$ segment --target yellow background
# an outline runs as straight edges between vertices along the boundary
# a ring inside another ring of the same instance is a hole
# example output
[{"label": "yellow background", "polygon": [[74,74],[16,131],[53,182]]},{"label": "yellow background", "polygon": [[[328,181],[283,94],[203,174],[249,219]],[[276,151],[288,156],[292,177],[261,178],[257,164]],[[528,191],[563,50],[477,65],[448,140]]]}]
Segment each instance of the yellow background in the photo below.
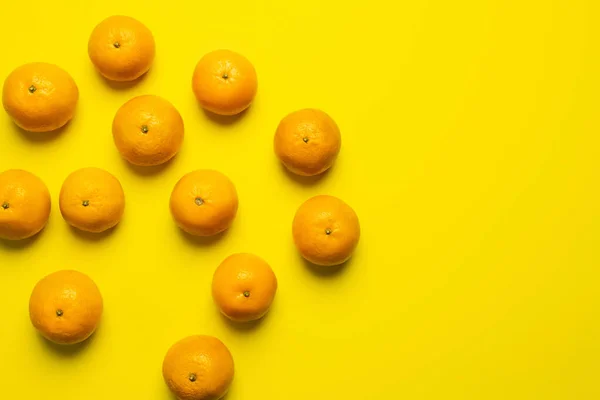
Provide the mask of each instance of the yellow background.
[{"label": "yellow background", "polygon": [[[70,72],[81,89],[76,119],[58,134],[27,134],[17,129],[3,112],[0,116],[0,170],[22,167],[42,177],[52,193],[53,210],[48,227],[32,241],[0,244],[0,398],[61,400],[98,399],[172,399],[161,378],[161,359],[170,345],[181,337],[199,333],[216,335],[230,347],[236,362],[236,375],[229,399],[598,399],[600,238],[599,6],[596,0],[531,0],[329,1],[318,0],[268,1],[3,1],[0,17],[0,77],[26,61],[46,61],[58,64]],[[106,301],[102,326],[89,342],[75,348],[58,348],[41,339],[30,325],[26,306],[33,285],[47,273],[71,267],[89,274],[98,284]],[[164,96],[180,110],[187,128],[181,153],[165,168],[136,169],[122,161],[113,144],[110,125],[116,109],[132,96],[149,93]],[[290,223],[297,207],[308,197],[323,193],[338,195],[356,209],[362,224],[362,238],[354,258],[336,274],[320,274],[305,264],[294,249]],[[238,185],[240,210],[232,230],[217,240],[194,240],[180,233],[167,211],[170,192],[180,175],[197,168],[215,168],[227,174]],[[225,256],[240,251],[254,252],[270,262],[279,279],[279,290],[272,311],[261,323],[245,328],[230,324],[219,316],[209,293],[212,271]],[[298,179],[284,172],[272,152],[272,138],[278,122],[286,113],[302,107],[320,107],[336,118],[344,138],[337,165],[321,179]],[[87,56],[87,39],[95,24],[110,14],[127,14],[142,20],[155,33],[157,56],[151,72],[135,85],[110,85],[96,74]],[[257,67],[260,88],[254,106],[240,118],[228,120],[208,117],[198,106],[191,91],[191,77],[196,61],[206,52],[224,47],[244,53]],[[61,218],[56,201],[63,180],[72,170],[89,165],[105,168],[121,179],[128,199],[124,219],[114,232],[98,237],[72,231]]]}]

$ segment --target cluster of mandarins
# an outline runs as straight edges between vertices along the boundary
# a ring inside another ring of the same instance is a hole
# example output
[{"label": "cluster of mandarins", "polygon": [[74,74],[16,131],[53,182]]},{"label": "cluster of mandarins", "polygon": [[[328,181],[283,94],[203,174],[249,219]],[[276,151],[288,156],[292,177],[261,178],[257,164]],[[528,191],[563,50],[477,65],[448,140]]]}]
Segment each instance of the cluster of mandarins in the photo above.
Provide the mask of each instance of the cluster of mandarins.
[{"label": "cluster of mandarins", "polygon": [[[30,296],[30,317],[33,324],[47,339],[60,344],[79,343],[93,334],[102,315],[103,303],[100,291],[89,277],[77,271],[68,270],[52,273],[38,282]],[[78,86],[68,73],[55,65],[34,62],[15,69],[4,81],[2,100],[5,110],[19,127],[30,132],[48,132],[64,126],[73,117],[78,99]],[[182,117],[173,105],[158,96],[148,95],[132,98],[117,111],[112,128],[115,145],[124,159],[137,166],[152,166],[164,163],[176,155],[183,142],[184,126]],[[297,211],[292,226],[293,237],[298,250],[308,261],[321,266],[339,265],[350,258],[359,240],[360,230],[358,218],[352,208],[339,199],[331,196],[316,196],[306,201]],[[206,336],[191,336],[180,341],[169,349],[163,363],[164,379],[171,391],[182,400],[219,399],[226,393],[233,378],[233,359],[227,347],[217,338]],[[234,184],[222,173],[212,170],[198,170],[186,174],[176,183],[170,198],[170,210],[177,225],[191,235],[210,236],[225,231],[232,223],[238,210],[238,198]],[[275,153],[286,167],[295,174],[310,176],[322,173],[332,166],[340,150],[341,138],[338,126],[326,113],[314,108],[292,112],[279,123],[274,140]],[[221,312],[234,321],[245,322],[259,319],[269,311],[277,289],[277,280],[270,266],[257,255],[241,253],[229,256],[215,270],[212,285],[212,295]],[[131,17],[113,16],[101,22],[92,32],[88,48],[90,59],[100,73],[110,81],[131,81],[137,79],[149,70],[155,56],[155,45],[151,30]],[[97,168],[83,168],[67,176],[60,192],[59,207],[64,220],[77,229],[92,232],[103,232],[118,224],[124,212],[125,196],[119,180],[108,172]],[[197,99],[206,110],[222,115],[235,115],[249,107],[257,91],[257,77],[253,65],[243,56],[227,50],[218,50],[205,55],[198,63],[193,74],[192,87]],[[42,230],[50,215],[51,203],[49,191],[38,177],[24,170],[9,170],[0,174],[0,239],[19,240],[33,236]]]}]

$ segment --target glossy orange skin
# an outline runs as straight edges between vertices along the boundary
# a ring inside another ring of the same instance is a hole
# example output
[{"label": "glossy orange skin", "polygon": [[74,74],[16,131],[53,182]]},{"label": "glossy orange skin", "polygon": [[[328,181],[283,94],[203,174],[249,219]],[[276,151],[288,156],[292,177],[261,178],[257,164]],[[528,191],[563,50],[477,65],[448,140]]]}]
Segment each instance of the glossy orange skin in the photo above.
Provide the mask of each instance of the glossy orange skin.
[{"label": "glossy orange skin", "polygon": [[55,130],[64,126],[73,118],[79,96],[78,88],[74,80],[66,71],[55,65],[46,63],[28,63],[17,68],[9,74],[4,83],[3,88],[2,99],[4,108],[16,125],[27,131],[34,132],[47,132]]},{"label": "glossy orange skin", "polygon": [[341,200],[332,196],[320,195],[309,199],[299,207],[294,218],[292,229],[295,245],[304,258],[314,264],[322,266],[330,266],[342,264],[351,257],[359,241],[360,235],[360,225],[357,215],[351,207]]},{"label": "glossy orange skin", "polygon": [[227,347],[217,338],[210,336],[197,335],[185,338],[173,345],[168,351],[163,362],[163,377],[171,392],[181,400],[217,400],[225,396],[234,378],[234,364],[232,356]]},{"label": "glossy orange skin", "polygon": [[30,318],[33,325],[44,337],[53,342],[60,344],[74,344],[84,341],[94,333],[101,318],[103,310],[103,299],[97,286],[86,274],[71,270],[64,270],[50,274],[38,282],[34,288],[30,297],[29,308]]},{"label": "glossy orange skin", "polygon": [[29,172],[21,170],[8,170],[0,173],[0,239],[15,240],[25,239],[33,236],[44,228],[49,218],[51,209],[51,199],[48,189],[42,180]]},{"label": "glossy orange skin", "polygon": [[250,61],[242,55],[229,50],[217,50],[203,56],[194,70],[192,82],[192,87],[196,97],[204,109],[219,115],[233,115],[238,114],[248,108],[252,102],[257,92],[257,75],[254,67]]},{"label": "glossy orange skin", "polygon": [[237,213],[238,205],[238,197],[235,187],[229,178],[217,171],[211,170],[197,170],[184,175],[175,185],[170,198],[170,210],[175,221],[180,228],[191,235],[200,236],[212,236],[224,231],[230,227]]},{"label": "glossy orange skin", "polygon": [[274,140],[274,149],[277,156],[286,168],[296,174],[304,176],[313,176],[323,173],[333,165],[341,149],[341,133],[336,123],[329,115],[318,109],[303,109],[292,113],[282,119],[277,128]]},{"label": "glossy orange skin", "polygon": [[120,221],[124,212],[125,204],[124,192],[118,179],[106,171],[98,168],[84,168],[71,173],[64,182],[60,192],[59,203],[61,213],[66,222],[72,226],[81,230],[98,233],[105,231],[117,225]]},{"label": "glossy orange skin", "polygon": [[212,287],[212,295],[215,302],[224,315],[234,321],[241,322],[247,322],[259,319],[267,313],[274,299],[277,288],[277,279],[272,269],[263,259],[255,255],[247,253],[238,253],[227,257],[217,268],[213,276]]},{"label": "glossy orange skin", "polygon": [[112,131],[115,144],[122,157],[132,164],[140,166],[153,166],[163,164],[175,156],[181,147],[184,139],[184,124],[181,115],[171,103],[161,97],[152,95],[144,95],[135,97],[124,104],[117,112],[113,121]]},{"label": "glossy orange skin", "polygon": [[88,54],[97,71],[106,78],[115,81],[131,81],[137,79],[149,70],[155,57],[155,43],[152,33],[144,24],[133,18],[125,16],[111,16],[99,23],[91,33],[88,43]]}]

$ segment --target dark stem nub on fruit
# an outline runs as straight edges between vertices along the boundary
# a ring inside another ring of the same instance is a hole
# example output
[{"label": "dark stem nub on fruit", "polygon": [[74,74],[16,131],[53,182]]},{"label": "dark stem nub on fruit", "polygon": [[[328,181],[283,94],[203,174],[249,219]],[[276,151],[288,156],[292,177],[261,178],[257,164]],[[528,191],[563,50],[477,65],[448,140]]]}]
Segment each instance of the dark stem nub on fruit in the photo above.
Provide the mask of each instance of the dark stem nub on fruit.
[{"label": "dark stem nub on fruit", "polygon": [[142,133],[146,134],[147,132],[148,134],[148,127],[147,125],[143,125],[141,128]]},{"label": "dark stem nub on fruit", "polygon": [[195,198],[195,204],[198,206],[202,206],[200,205],[204,204],[204,200],[202,198],[198,197]]},{"label": "dark stem nub on fruit", "polygon": [[243,294],[247,299],[250,295],[250,292],[248,291],[244,291]]},{"label": "dark stem nub on fruit", "polygon": [[9,204],[6,202],[5,201],[2,205],[2,208],[6,210],[7,209],[9,208]]},{"label": "dark stem nub on fruit", "polygon": [[197,378],[196,374],[192,373],[189,374],[189,379],[191,382],[195,382]]},{"label": "dark stem nub on fruit", "polygon": [[37,89],[33,84],[28,88],[28,89],[30,93],[34,93]]},{"label": "dark stem nub on fruit", "polygon": [[305,143],[308,143],[309,139],[308,137],[304,137],[303,140]]},{"label": "dark stem nub on fruit", "polygon": [[331,229],[327,228],[325,231],[326,235],[330,235],[332,233]]},{"label": "dark stem nub on fruit", "polygon": [[56,310],[56,314],[59,318],[60,317],[63,315],[63,311],[61,309],[57,309],[59,310]]},{"label": "dark stem nub on fruit", "polygon": [[229,76],[228,75],[227,73],[224,73],[222,77],[223,79],[227,80]]},{"label": "dark stem nub on fruit", "polygon": [[84,200],[82,203],[83,206],[85,207],[89,206],[89,200]]},{"label": "dark stem nub on fruit", "polygon": [[113,45],[114,47],[118,49],[121,46],[119,42],[115,42]]}]

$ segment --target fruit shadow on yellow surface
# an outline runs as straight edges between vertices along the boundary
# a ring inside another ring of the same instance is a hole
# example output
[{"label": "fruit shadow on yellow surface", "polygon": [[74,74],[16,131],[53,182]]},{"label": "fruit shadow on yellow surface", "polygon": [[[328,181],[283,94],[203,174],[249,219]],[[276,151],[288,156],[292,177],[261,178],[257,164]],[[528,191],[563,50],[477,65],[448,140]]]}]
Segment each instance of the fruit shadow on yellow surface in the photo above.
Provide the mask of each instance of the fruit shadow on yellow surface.
[{"label": "fruit shadow on yellow surface", "polygon": [[89,350],[93,343],[95,339],[96,333],[86,340],[80,343],[71,345],[62,345],[54,343],[48,340],[41,335],[36,333],[36,336],[41,343],[43,347],[59,358],[63,359],[72,358],[80,355]]},{"label": "fruit shadow on yellow surface", "polygon": [[251,332],[257,331],[263,325],[267,318],[269,318],[270,312],[267,312],[267,314],[261,318],[257,320],[248,322],[236,322],[231,320],[221,313],[220,311],[216,310],[220,317],[224,323],[232,332],[242,334],[247,334]]},{"label": "fruit shadow on yellow surface", "polygon": [[321,278],[332,278],[337,277],[345,273],[352,265],[353,261],[353,257],[341,264],[333,266],[320,266],[312,263],[305,259],[301,256],[300,256],[306,268],[310,273],[316,277]]},{"label": "fruit shadow on yellow surface", "polygon": [[181,229],[177,228],[181,237],[188,243],[194,246],[203,247],[207,247],[212,245],[222,240],[227,236],[230,229],[228,229],[218,234],[211,236],[204,237],[200,236],[195,236],[190,234],[186,232]]},{"label": "fruit shadow on yellow surface", "polygon": [[118,228],[119,225],[118,225],[103,232],[98,233],[83,231],[74,227],[70,226],[69,227],[70,232],[76,237],[81,240],[91,242],[96,242],[101,241],[112,235]]},{"label": "fruit shadow on yellow surface", "polygon": [[31,143],[45,143],[53,141],[57,139],[66,131],[70,129],[71,121],[62,127],[52,131],[48,132],[30,132],[25,130],[13,123],[14,128],[20,135],[22,137]]},{"label": "fruit shadow on yellow surface", "polygon": [[330,174],[332,167],[320,174],[313,176],[304,176],[298,175],[288,170],[284,165],[280,163],[280,168],[287,177],[296,183],[307,187],[315,185],[321,182],[325,182]]},{"label": "fruit shadow on yellow surface", "polygon": [[173,161],[177,156],[177,155],[166,162],[162,164],[154,166],[138,166],[130,163],[125,160],[122,160],[126,165],[128,169],[137,175],[143,177],[152,177],[157,176],[167,170],[169,166],[173,163]]},{"label": "fruit shadow on yellow surface", "polygon": [[[168,398],[166,399],[171,400],[180,400],[176,395],[170,392],[169,393]],[[229,393],[226,394],[218,400],[227,400],[229,397]]]},{"label": "fruit shadow on yellow surface", "polygon": [[0,239],[0,247],[8,251],[19,251],[24,250],[28,248],[37,242],[44,233],[45,229],[42,229],[39,233],[29,238],[21,240],[8,240]]},{"label": "fruit shadow on yellow surface", "polygon": [[213,113],[205,109],[198,103],[198,106],[209,120],[217,124],[222,125],[233,125],[240,121],[245,115],[249,113],[250,107],[238,114],[230,116],[225,115],[221,115]]},{"label": "fruit shadow on yellow surface", "polygon": [[142,83],[150,73],[149,71],[138,78],[132,81],[126,81],[122,82],[116,81],[112,81],[104,77],[100,74],[96,72],[97,80],[99,81],[113,90],[121,90],[123,91],[128,90]]}]

